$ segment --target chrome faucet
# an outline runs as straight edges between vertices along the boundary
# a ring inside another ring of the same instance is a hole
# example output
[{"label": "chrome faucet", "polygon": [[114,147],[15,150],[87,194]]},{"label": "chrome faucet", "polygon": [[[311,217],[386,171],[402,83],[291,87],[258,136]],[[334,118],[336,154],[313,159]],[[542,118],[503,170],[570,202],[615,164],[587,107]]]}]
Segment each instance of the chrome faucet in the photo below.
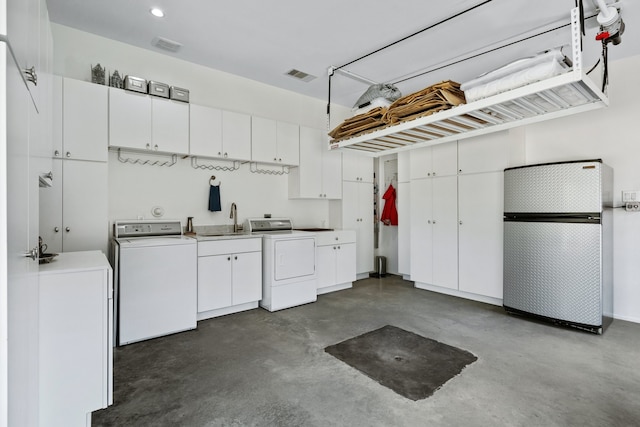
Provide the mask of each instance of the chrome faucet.
[{"label": "chrome faucet", "polygon": [[237,232],[239,229],[237,219],[237,206],[235,202],[234,201],[231,205],[230,218],[232,218],[234,223],[233,224],[233,232]]}]

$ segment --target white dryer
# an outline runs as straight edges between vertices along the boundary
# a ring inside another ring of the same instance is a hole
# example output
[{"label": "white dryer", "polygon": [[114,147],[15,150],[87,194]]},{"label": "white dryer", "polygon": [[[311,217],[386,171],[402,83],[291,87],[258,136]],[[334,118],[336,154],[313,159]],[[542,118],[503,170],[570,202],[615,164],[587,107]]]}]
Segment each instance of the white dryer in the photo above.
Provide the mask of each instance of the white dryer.
[{"label": "white dryer", "polygon": [[315,233],[293,230],[291,219],[279,218],[260,218],[256,219],[248,219],[245,226],[248,231],[262,236],[263,253],[263,295],[260,306],[272,312],[316,301],[317,297],[316,240]]}]

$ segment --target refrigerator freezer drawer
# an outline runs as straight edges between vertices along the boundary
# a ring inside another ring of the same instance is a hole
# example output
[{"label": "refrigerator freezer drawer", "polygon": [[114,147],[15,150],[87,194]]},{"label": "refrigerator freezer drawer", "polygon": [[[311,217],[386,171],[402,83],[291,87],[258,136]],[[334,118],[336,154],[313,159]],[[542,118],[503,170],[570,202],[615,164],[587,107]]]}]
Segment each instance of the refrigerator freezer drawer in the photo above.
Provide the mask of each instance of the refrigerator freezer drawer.
[{"label": "refrigerator freezer drawer", "polygon": [[602,325],[602,257],[601,226],[597,224],[504,222],[504,276],[503,305],[524,312],[572,323],[597,326]]},{"label": "refrigerator freezer drawer", "polygon": [[536,213],[588,213],[601,212],[603,204],[602,195],[603,184],[601,171],[604,164],[597,161],[587,161],[583,162],[570,162],[529,166],[509,169],[505,170],[504,189],[504,212],[515,213],[521,212]]}]

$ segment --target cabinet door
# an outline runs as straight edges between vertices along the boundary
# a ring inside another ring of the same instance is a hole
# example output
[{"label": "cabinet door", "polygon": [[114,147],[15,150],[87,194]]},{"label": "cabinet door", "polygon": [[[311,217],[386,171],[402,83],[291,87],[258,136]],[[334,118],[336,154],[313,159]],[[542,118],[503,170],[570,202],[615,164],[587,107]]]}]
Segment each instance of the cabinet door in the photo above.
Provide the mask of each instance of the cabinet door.
[{"label": "cabinet door", "polygon": [[300,161],[299,147],[300,143],[300,129],[298,125],[282,122],[277,122],[277,153],[278,163],[295,166],[299,165]]},{"label": "cabinet door", "polygon": [[61,157],[63,152],[63,78],[59,76],[53,76],[52,85],[52,151],[52,157]]},{"label": "cabinet door", "polygon": [[433,278],[432,269],[433,249],[432,242],[433,238],[432,211],[432,179],[420,179],[411,181],[409,192],[410,196],[410,251],[410,276],[413,281],[431,284]]},{"label": "cabinet door", "polygon": [[251,160],[251,116],[245,114],[227,111],[223,111],[222,116],[222,123],[223,157],[238,160]]},{"label": "cabinet door", "polygon": [[339,284],[356,281],[356,243],[339,244],[335,253],[336,256],[335,261],[335,284]]},{"label": "cabinet door", "polygon": [[457,176],[449,176],[448,177],[432,178],[433,184],[433,278],[432,284],[453,289],[458,289],[458,248],[457,191]]},{"label": "cabinet door", "polygon": [[410,247],[411,235],[412,230],[410,220],[411,216],[409,211],[410,209],[410,188],[411,184],[407,182],[400,182],[398,185],[397,197],[398,209],[398,272],[401,274],[410,274],[410,257],[411,251]]},{"label": "cabinet door", "polygon": [[[333,245],[326,246],[318,246],[316,249],[317,260],[316,264],[317,270],[317,288],[320,289],[326,287],[332,286],[336,284],[336,250],[337,246]],[[355,271],[355,253],[354,255],[354,273]]]},{"label": "cabinet door", "polygon": [[63,243],[62,247],[64,252],[91,250],[100,250],[107,255],[108,237],[108,225],[107,166],[106,162],[93,162],[70,160],[63,160],[63,187],[62,194],[63,216],[61,233]]},{"label": "cabinet door", "polygon": [[332,151],[328,150],[327,145],[324,140],[321,140],[322,162],[322,193],[324,198],[331,199],[342,199],[342,153],[336,150]]},{"label": "cabinet door", "polygon": [[50,425],[83,425],[89,412],[105,407],[104,394],[107,387],[105,380],[107,341],[107,287],[104,270],[91,270],[65,274],[46,274],[40,276],[39,344],[40,364],[40,418]]},{"label": "cabinet door", "polygon": [[150,105],[151,101],[148,95],[133,92],[115,88],[109,88],[109,145],[113,146],[143,150],[152,148],[151,142],[151,109]]},{"label": "cabinet door", "polygon": [[63,82],[63,126],[62,130],[63,142],[63,147],[60,155],[67,159],[103,161],[107,162],[108,154],[108,90],[106,86],[65,78]]},{"label": "cabinet door", "polygon": [[254,116],[255,117],[251,117],[251,160],[256,162],[273,163],[278,163],[277,144],[277,126],[275,120],[268,119]]},{"label": "cabinet door", "polygon": [[232,263],[232,304],[235,305],[259,301],[262,299],[262,252],[248,252],[235,254],[234,253]]},{"label": "cabinet door", "polygon": [[47,244],[47,253],[59,253],[63,251],[62,233],[63,213],[62,199],[63,191],[63,159],[53,159],[53,165],[52,169],[53,177],[52,186],[47,188],[39,188],[39,196],[40,200],[39,209],[39,231],[44,243]]},{"label": "cabinet door", "polygon": [[228,307],[232,305],[232,255],[230,254],[212,256],[198,257],[198,312],[202,312],[217,309]]},{"label": "cabinet door", "polygon": [[356,264],[357,273],[366,273],[373,270],[374,256],[374,238],[373,234],[374,230],[373,217],[373,184],[364,182],[358,184],[358,201],[359,217],[360,221],[357,230],[356,242],[357,248],[357,266]]},{"label": "cabinet door", "polygon": [[155,97],[151,97],[152,117],[152,139],[153,149],[156,151],[181,154],[187,154],[189,145],[189,105],[183,102],[160,98]]},{"label": "cabinet door", "polygon": [[458,171],[457,164],[457,141],[431,146],[432,154],[432,177],[456,175]]},{"label": "cabinet door", "polygon": [[410,152],[409,165],[409,170],[410,180],[430,177],[432,172],[432,152],[431,147],[424,147],[411,150]]},{"label": "cabinet door", "polygon": [[357,154],[345,152],[342,157],[343,159],[343,180],[348,181],[373,182],[373,159],[365,154]]},{"label": "cabinet door", "polygon": [[467,292],[502,299],[503,278],[503,171],[487,173],[459,176],[459,194],[459,290]]},{"label": "cabinet door", "polygon": [[397,157],[398,161],[398,183],[404,183],[409,182],[410,178],[410,162],[411,150],[406,150],[408,151],[403,151],[398,153]]},{"label": "cabinet door", "polygon": [[189,154],[195,156],[218,157],[223,157],[222,140],[222,112],[220,109],[191,104],[189,105],[190,111],[189,123],[190,125]]}]

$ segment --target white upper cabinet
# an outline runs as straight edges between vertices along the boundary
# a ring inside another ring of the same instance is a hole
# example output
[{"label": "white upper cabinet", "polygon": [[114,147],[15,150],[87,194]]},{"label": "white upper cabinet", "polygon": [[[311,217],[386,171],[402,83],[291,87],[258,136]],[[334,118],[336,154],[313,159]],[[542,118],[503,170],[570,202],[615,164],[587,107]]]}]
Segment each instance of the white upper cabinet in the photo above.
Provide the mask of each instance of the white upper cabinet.
[{"label": "white upper cabinet", "polygon": [[411,179],[417,179],[430,177],[456,175],[457,173],[457,144],[454,140],[453,142],[442,144],[411,150],[410,154],[409,167],[410,171],[409,174]]},{"label": "white upper cabinet", "polygon": [[342,167],[341,153],[337,151],[329,151],[322,130],[300,126],[300,160],[298,168],[292,168],[289,174],[289,198],[298,198],[340,199],[342,195]]},{"label": "white upper cabinet", "polygon": [[188,154],[189,148],[189,106],[185,103],[124,90],[115,88],[109,88],[109,145],[118,147],[178,154]]},{"label": "white upper cabinet", "polygon": [[151,101],[148,95],[124,90],[116,88],[109,88],[109,145],[143,150],[151,149]]},{"label": "white upper cabinet", "polygon": [[161,98],[151,97],[152,121],[152,141],[154,150],[172,153],[184,154],[188,154],[189,140],[189,106],[187,103]]},{"label": "white upper cabinet", "polygon": [[252,117],[251,124],[251,160],[256,162],[265,163],[271,163],[287,165],[299,165],[299,144],[300,138],[298,125],[287,123],[259,117]]},{"label": "white upper cabinet", "polygon": [[237,160],[251,160],[251,116],[246,114],[228,111],[222,111],[222,130],[223,152],[222,157]]},{"label": "white upper cabinet", "polygon": [[344,152],[343,155],[343,181],[355,181],[373,183],[373,159],[367,155]]},{"label": "white upper cabinet", "polygon": [[54,138],[54,146],[53,157],[78,160],[107,161],[108,153],[108,88],[105,86],[72,79],[64,78],[62,82],[62,129],[61,135]]},{"label": "white upper cabinet", "polygon": [[190,139],[189,154],[194,156],[217,157],[223,157],[222,128],[222,110],[215,108],[191,104],[190,106]]}]

